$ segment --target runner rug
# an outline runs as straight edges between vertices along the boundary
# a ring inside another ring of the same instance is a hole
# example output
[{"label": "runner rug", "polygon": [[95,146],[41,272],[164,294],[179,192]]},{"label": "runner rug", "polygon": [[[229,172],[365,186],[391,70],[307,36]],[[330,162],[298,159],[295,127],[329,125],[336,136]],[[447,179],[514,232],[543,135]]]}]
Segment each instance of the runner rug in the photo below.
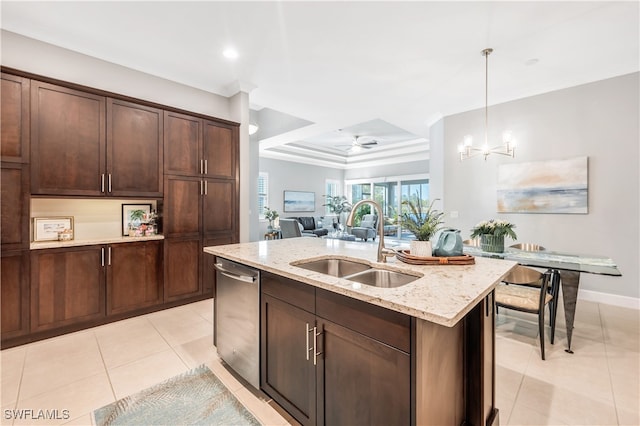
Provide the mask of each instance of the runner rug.
[{"label": "runner rug", "polygon": [[206,366],[202,365],[194,369],[130,396],[124,398],[94,411],[94,424],[98,426],[117,425],[261,425],[254,417]]}]

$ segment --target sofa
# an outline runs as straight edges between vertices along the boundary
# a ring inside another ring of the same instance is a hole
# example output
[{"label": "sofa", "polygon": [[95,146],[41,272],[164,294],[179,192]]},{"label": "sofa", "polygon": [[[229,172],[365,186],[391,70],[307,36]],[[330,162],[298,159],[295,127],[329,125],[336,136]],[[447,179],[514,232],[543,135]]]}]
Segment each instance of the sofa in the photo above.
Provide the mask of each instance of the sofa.
[{"label": "sofa", "polygon": [[295,219],[302,225],[303,229],[301,230],[302,234],[312,234],[318,237],[326,236],[329,231],[318,224],[316,218],[312,216],[303,216],[301,217],[290,217],[291,219]]},{"label": "sofa", "polygon": [[377,234],[376,225],[377,227],[377,216],[373,214],[365,214],[362,218],[360,226],[351,228],[351,234],[357,238],[360,238],[366,241],[371,238],[375,241]]}]

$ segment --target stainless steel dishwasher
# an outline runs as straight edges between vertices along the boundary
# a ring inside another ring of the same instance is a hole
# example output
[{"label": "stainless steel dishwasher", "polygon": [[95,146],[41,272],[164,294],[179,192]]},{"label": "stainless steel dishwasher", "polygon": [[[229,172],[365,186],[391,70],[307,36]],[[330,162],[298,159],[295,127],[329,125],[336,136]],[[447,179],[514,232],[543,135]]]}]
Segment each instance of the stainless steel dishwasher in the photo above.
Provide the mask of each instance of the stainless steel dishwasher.
[{"label": "stainless steel dishwasher", "polygon": [[255,269],[218,257],[215,264],[216,272],[216,294],[214,306],[214,334],[218,354],[230,367],[257,389],[260,389],[259,356],[260,288],[260,271]]}]

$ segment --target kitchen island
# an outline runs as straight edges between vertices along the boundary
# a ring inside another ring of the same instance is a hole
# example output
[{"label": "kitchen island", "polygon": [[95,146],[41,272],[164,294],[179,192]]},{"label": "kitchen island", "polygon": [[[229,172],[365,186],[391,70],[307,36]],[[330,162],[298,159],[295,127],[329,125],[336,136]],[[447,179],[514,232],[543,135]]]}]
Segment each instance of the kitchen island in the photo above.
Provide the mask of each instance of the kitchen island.
[{"label": "kitchen island", "polygon": [[[298,238],[208,247],[203,250],[207,253],[261,270],[260,387],[302,424],[498,424],[498,412],[494,403],[494,331],[493,288],[516,262],[477,258],[475,265],[409,265],[392,258],[388,264],[377,263],[375,246],[366,244],[329,239]],[[296,266],[302,262],[327,258],[356,260],[376,268],[417,276],[413,282],[394,288],[380,288]]]}]

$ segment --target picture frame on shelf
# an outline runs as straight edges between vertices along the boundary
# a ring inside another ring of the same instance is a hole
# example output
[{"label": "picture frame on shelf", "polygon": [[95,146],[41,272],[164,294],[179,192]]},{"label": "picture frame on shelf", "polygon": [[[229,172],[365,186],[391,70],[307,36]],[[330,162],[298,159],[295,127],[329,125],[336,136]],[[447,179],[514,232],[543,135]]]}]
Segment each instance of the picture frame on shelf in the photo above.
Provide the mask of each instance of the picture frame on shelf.
[{"label": "picture frame on shelf", "polygon": [[52,241],[59,241],[59,233],[66,233],[64,240],[73,240],[74,236],[74,216],[64,216],[62,217],[33,217],[33,242]]},{"label": "picture frame on shelf", "polygon": [[122,204],[122,236],[129,236],[129,230],[130,226],[138,226],[141,222],[141,218],[137,218],[135,212],[142,211],[146,215],[150,215],[152,208],[152,204]]}]

